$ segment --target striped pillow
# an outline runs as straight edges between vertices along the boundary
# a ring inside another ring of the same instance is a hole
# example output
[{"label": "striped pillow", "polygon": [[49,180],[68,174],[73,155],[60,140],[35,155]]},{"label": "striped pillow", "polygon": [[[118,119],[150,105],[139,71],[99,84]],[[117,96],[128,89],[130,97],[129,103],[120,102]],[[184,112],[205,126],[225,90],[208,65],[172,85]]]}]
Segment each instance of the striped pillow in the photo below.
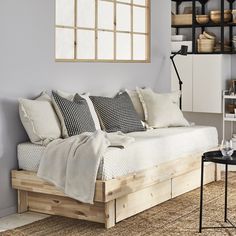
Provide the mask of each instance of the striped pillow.
[{"label": "striped pillow", "polygon": [[97,129],[95,129],[95,125],[93,120],[87,103],[85,99],[76,94],[73,101],[70,101],[60,96],[56,93],[53,90],[52,94],[52,98],[53,104],[58,115],[60,119],[62,128],[62,134],[64,138],[70,137],[71,136],[80,134],[84,132],[93,132]]},{"label": "striped pillow", "polygon": [[137,113],[135,110],[131,100],[127,92],[122,93],[117,95],[113,98],[94,96],[90,96],[90,97],[99,116],[103,127],[107,132],[112,132],[121,131],[124,133],[139,131],[143,131],[145,130]]}]

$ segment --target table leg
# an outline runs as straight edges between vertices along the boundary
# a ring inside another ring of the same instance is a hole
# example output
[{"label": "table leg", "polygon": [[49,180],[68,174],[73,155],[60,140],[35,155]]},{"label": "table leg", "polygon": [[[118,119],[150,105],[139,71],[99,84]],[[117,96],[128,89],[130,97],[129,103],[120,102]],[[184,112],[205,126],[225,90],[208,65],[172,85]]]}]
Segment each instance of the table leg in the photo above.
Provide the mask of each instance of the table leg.
[{"label": "table leg", "polygon": [[204,171],[204,162],[202,157],[201,168],[201,179],[200,194],[200,216],[199,229],[199,233],[201,233],[202,229],[202,223],[203,207],[203,187]]},{"label": "table leg", "polygon": [[228,164],[226,164],[225,167],[225,212],[224,221],[227,222],[227,204],[228,206],[227,202],[227,198],[228,192],[227,194],[228,188]]}]

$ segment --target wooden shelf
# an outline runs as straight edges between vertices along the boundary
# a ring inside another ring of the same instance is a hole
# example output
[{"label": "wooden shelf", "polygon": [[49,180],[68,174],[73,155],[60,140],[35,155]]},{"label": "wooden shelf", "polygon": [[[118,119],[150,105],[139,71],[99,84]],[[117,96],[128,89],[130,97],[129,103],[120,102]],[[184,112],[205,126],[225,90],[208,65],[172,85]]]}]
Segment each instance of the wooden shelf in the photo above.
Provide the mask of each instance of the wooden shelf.
[{"label": "wooden shelf", "polygon": [[[171,0],[174,2],[180,3],[185,2],[192,2],[192,0]],[[196,0],[196,2],[200,2],[201,4],[205,4],[210,0]],[[236,0],[232,0],[230,1],[234,1]]]},{"label": "wooden shelf", "polygon": [[[192,0],[171,0],[171,1],[179,3],[186,2],[192,2]],[[200,4],[205,4],[210,0],[196,0],[196,1],[202,3]],[[230,3],[234,3],[236,0],[226,0]]]},{"label": "wooden shelf", "polygon": [[235,122],[236,120],[236,118],[226,118],[225,116],[224,121],[228,121]]},{"label": "wooden shelf", "polygon": [[[172,28],[191,28],[195,27],[195,28],[210,27],[208,28],[215,27],[220,27],[222,26],[221,23],[215,24],[217,23],[210,22],[206,24],[198,24],[198,23],[191,25],[193,24],[189,25],[172,25]],[[232,22],[228,23],[224,23],[223,26],[224,27],[235,27],[236,25],[236,23]]]},{"label": "wooden shelf", "polygon": [[224,95],[224,98],[227,99],[236,99],[236,95],[232,96],[234,95]]}]

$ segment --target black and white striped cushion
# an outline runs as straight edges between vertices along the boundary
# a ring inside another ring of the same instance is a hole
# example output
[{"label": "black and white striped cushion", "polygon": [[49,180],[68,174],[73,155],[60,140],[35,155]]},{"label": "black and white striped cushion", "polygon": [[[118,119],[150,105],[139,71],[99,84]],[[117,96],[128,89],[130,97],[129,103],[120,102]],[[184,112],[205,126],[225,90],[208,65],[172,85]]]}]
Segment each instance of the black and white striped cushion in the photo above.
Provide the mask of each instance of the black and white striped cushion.
[{"label": "black and white striped cushion", "polygon": [[84,132],[93,132],[97,129],[95,129],[95,125],[93,120],[87,103],[85,99],[76,94],[73,101],[70,101],[60,96],[56,93],[52,92],[54,104],[59,117],[61,121],[63,131],[63,137],[69,137],[71,136],[80,134]]},{"label": "black and white striped cushion", "polygon": [[100,118],[102,124],[104,128],[107,132],[112,132],[121,131],[124,133],[126,133],[138,131],[144,131],[144,128],[140,120],[136,111],[135,110],[131,100],[127,92],[123,92],[125,93],[119,94],[113,98],[94,96],[90,96],[91,99]]}]

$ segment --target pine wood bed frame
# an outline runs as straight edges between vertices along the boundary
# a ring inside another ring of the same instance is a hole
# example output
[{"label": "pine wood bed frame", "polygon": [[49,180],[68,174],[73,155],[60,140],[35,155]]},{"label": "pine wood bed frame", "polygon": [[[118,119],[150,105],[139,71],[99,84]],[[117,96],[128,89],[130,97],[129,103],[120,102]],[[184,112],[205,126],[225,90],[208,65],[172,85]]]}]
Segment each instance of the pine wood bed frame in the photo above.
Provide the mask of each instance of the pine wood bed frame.
[{"label": "pine wood bed frame", "polygon": [[[192,190],[200,186],[200,163],[202,153],[201,153],[172,161],[166,162],[150,169],[126,176],[106,181],[96,180],[96,188],[94,201],[94,205],[85,204],[75,200],[67,196],[53,185],[40,179],[34,172],[19,170],[12,170],[12,187],[18,190],[18,213],[22,213],[28,211],[40,212],[52,215],[57,215],[79,219],[102,223],[108,228],[115,226],[115,224],[127,218],[177,196]],[[208,163],[205,168],[205,178],[204,183],[206,184],[220,179],[220,169],[213,163]]]}]

